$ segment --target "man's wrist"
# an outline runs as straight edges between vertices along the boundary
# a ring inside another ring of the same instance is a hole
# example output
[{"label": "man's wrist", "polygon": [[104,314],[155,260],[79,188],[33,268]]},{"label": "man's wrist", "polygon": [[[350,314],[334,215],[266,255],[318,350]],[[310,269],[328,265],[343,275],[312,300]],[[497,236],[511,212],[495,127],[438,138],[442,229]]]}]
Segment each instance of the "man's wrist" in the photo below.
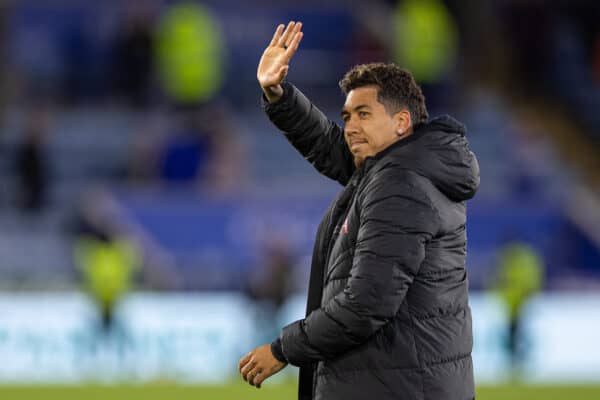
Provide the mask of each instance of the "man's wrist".
[{"label": "man's wrist", "polygon": [[277,102],[283,96],[284,92],[283,88],[280,84],[266,87],[262,87],[263,92],[268,102],[271,103]]},{"label": "man's wrist", "polygon": [[277,338],[276,340],[271,343],[271,352],[274,358],[283,363],[288,363],[287,359],[286,359],[282,349],[281,339]]}]

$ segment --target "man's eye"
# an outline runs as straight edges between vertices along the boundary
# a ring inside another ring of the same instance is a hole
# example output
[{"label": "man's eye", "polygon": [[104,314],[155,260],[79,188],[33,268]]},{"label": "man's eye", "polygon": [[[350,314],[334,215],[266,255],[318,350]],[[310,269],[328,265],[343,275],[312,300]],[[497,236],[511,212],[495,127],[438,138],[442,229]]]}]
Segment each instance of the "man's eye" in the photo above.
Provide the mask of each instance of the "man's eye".
[{"label": "man's eye", "polygon": [[368,116],[369,114],[368,112],[362,111],[358,113],[361,118],[364,118]]}]

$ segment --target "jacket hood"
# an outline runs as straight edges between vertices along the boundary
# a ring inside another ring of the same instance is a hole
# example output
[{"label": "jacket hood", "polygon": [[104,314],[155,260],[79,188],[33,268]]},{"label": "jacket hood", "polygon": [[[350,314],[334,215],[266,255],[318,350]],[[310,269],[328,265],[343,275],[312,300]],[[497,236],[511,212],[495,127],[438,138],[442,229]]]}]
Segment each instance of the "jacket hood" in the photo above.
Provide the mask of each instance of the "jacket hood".
[{"label": "jacket hood", "polygon": [[376,159],[384,158],[389,159],[394,166],[410,169],[431,180],[436,187],[449,198],[456,201],[463,201],[473,198],[478,188],[480,180],[478,161],[469,147],[468,141],[465,136],[466,130],[464,125],[448,115],[444,115],[433,119],[429,122],[416,126],[413,134],[404,140],[395,143],[377,155]]}]

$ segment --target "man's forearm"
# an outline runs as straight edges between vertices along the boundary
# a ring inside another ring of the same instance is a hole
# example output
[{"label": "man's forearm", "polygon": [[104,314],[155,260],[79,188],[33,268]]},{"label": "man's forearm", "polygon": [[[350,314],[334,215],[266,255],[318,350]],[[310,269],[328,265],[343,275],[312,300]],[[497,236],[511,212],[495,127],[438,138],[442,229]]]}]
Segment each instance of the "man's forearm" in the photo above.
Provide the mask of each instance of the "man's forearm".
[{"label": "man's forearm", "polygon": [[283,82],[275,91],[281,89],[281,94],[277,101],[268,100],[266,91],[263,100],[263,107],[269,118],[279,129],[285,133],[286,137],[292,144],[320,173],[345,185],[354,171],[354,165],[352,156],[345,142],[343,130],[340,126],[331,121],[316,107],[311,103],[309,99],[289,82]]}]

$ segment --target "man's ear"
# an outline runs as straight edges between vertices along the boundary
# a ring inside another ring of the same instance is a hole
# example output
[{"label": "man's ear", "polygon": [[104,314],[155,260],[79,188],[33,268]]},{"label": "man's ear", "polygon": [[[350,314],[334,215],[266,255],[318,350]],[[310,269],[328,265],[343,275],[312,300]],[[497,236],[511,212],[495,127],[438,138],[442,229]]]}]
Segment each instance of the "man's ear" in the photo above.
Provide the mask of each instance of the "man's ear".
[{"label": "man's ear", "polygon": [[403,109],[398,112],[393,117],[395,124],[396,134],[399,136],[404,136],[410,129],[412,125],[411,116],[409,110]]}]

